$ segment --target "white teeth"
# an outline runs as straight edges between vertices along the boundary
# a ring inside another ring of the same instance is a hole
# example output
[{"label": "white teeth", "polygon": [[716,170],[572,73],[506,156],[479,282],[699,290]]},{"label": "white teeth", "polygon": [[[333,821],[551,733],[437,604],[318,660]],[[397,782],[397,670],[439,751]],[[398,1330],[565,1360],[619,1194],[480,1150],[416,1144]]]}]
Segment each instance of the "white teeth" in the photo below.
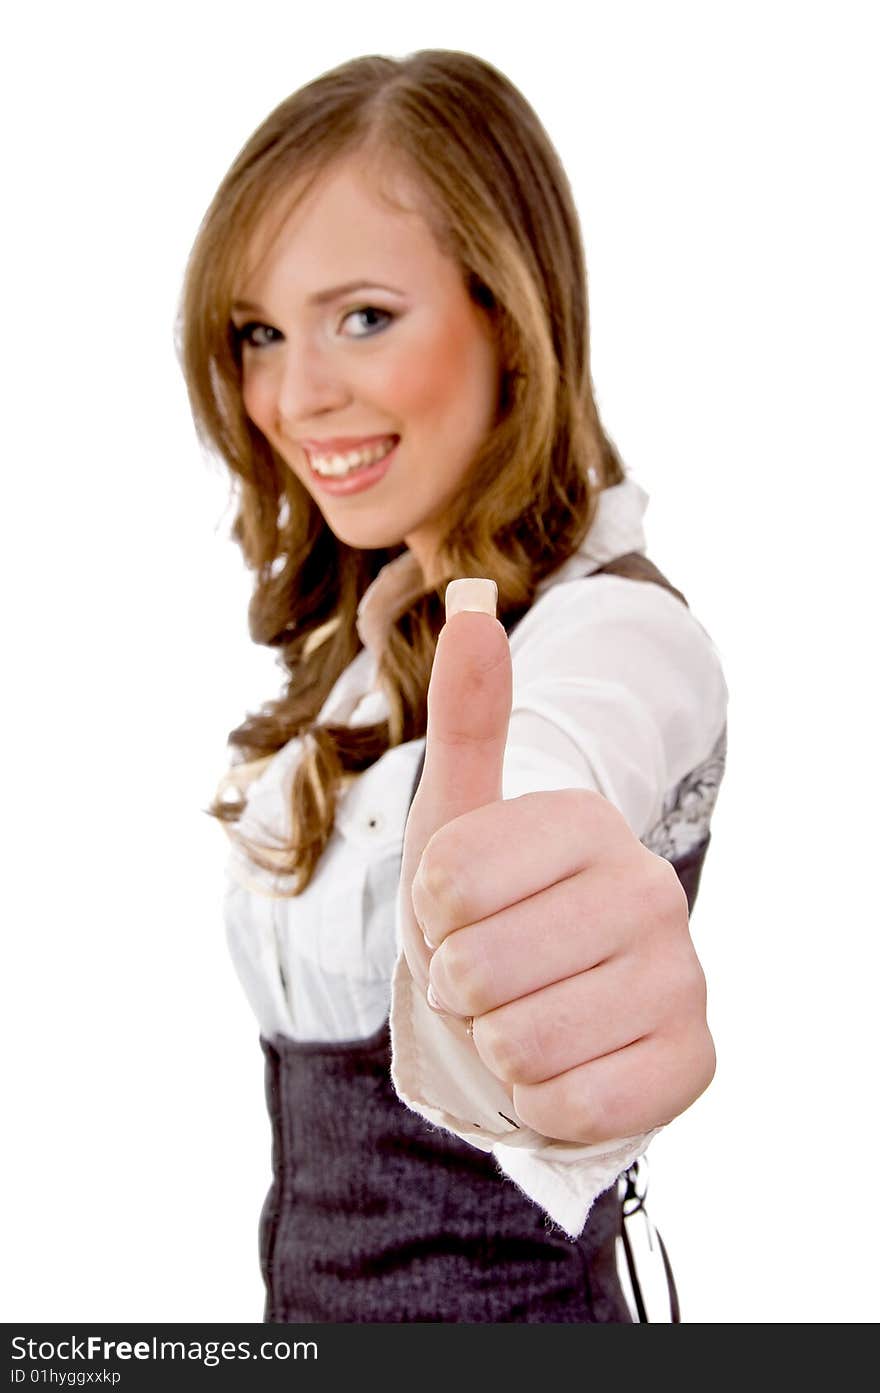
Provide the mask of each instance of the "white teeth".
[{"label": "white teeth", "polygon": [[330,477],[339,477],[358,467],[364,467],[384,458],[396,443],[396,438],[389,437],[368,447],[339,454],[327,453],[320,454],[307,452],[311,466],[319,474]]}]

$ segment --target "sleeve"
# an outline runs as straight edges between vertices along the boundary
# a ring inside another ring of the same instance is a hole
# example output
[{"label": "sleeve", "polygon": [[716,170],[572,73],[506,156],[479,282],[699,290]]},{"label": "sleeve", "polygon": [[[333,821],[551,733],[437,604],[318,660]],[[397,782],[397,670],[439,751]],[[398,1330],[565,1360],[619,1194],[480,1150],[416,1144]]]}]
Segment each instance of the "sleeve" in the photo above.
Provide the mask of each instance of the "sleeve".
[{"label": "sleeve", "polygon": [[[623,812],[634,834],[642,840],[661,817],[668,794],[711,753],[726,723],[728,693],[719,655],[706,632],[683,602],[657,584],[609,575],[584,583],[565,583],[552,588],[530,609],[512,637],[513,701],[503,775],[503,797],[512,798],[533,791],[578,787],[599,792]],[[494,1156],[502,1171],[573,1238],[582,1231],[593,1203],[646,1148],[660,1130],[588,1146],[541,1136],[517,1119],[510,1093],[482,1064],[460,1022],[433,1013],[414,986],[403,955],[399,950],[391,987],[392,1080],[403,1102],[425,1118]]]}]

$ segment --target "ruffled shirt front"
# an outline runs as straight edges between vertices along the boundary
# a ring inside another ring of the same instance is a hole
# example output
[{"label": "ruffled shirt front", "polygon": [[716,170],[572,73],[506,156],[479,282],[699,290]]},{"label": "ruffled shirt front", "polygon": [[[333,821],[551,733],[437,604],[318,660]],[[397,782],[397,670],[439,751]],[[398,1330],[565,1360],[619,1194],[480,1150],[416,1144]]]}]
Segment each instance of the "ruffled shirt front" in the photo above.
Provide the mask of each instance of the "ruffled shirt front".
[{"label": "ruffled shirt front", "polygon": [[[311,882],[301,896],[284,897],[293,881],[257,866],[230,841],[224,910],[230,952],[264,1036],[328,1042],[364,1040],[389,1019],[394,1087],[407,1107],[495,1156],[500,1168],[572,1236],[581,1232],[593,1201],[647,1146],[656,1132],[591,1146],[545,1138],[517,1121],[509,1091],[486,1069],[458,1022],[436,1015],[413,988],[400,943],[398,894],[403,838],[415,774],[424,746],[424,737],[390,749],[338,793],[336,824]],[[600,495],[597,517],[581,548],[539,585],[534,603],[512,633],[513,702],[503,770],[503,798],[573,786],[595,790],[615,804],[644,844],[661,856],[680,856],[706,836],[724,766],[728,694],[719,654],[692,612],[662,586],[603,573],[585,584],[582,578],[618,555],[646,549],[642,520],[649,497],[631,476]],[[388,715],[385,697],[376,684],[377,666],[388,626],[422,587],[416,557],[406,551],[383,567],[361,599],[356,623],[363,647],[336,682],[317,721],[368,725]],[[273,755],[250,766],[235,766],[223,779],[247,790],[248,801],[239,825],[245,836],[269,847],[290,835],[288,799],[303,741],[298,736]]]}]

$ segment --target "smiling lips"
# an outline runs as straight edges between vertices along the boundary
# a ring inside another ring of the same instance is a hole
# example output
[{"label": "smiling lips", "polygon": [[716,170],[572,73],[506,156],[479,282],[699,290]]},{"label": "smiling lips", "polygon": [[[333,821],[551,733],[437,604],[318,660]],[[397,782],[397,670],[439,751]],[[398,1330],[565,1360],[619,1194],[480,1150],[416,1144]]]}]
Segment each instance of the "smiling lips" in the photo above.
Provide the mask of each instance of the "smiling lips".
[{"label": "smiling lips", "polygon": [[377,439],[358,448],[345,451],[331,450],[319,447],[317,442],[302,442],[312,470],[323,477],[340,478],[359,468],[365,468],[376,463],[388,455],[400,437],[393,435],[388,435]]}]

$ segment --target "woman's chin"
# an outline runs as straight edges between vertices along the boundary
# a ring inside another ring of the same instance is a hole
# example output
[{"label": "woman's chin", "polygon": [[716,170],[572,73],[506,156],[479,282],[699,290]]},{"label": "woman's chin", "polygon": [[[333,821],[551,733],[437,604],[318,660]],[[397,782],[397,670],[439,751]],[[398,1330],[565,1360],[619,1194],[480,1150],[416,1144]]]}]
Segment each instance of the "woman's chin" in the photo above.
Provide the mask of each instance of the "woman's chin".
[{"label": "woman's chin", "polygon": [[405,540],[399,531],[379,526],[369,527],[365,526],[361,527],[352,526],[341,528],[333,518],[324,517],[334,535],[342,542],[352,549],[365,550],[391,549],[401,544]]}]

